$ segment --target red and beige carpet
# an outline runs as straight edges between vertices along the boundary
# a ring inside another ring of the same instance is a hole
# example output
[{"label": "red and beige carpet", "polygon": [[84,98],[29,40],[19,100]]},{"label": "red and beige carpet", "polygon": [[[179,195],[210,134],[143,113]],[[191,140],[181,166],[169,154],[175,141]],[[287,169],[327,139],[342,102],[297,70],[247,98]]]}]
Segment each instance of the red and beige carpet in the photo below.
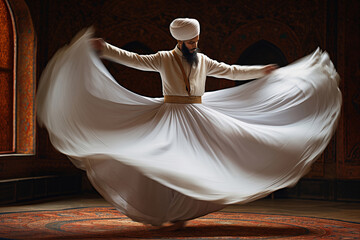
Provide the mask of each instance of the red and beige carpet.
[{"label": "red and beige carpet", "polygon": [[89,207],[84,208],[44,211],[33,211],[0,213],[0,239],[324,239],[328,240],[335,239],[360,239],[360,223],[318,218],[271,214],[265,214],[233,212],[216,212],[188,222],[185,229],[174,231],[169,231],[148,226],[134,222],[111,207]]}]

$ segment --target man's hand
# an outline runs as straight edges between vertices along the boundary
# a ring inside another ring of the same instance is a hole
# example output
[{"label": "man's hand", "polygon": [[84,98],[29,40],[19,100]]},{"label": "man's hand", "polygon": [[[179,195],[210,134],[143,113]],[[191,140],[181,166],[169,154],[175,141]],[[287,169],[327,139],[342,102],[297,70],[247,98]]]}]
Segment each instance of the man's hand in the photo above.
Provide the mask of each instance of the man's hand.
[{"label": "man's hand", "polygon": [[264,68],[265,74],[269,74],[273,71],[278,68],[278,65],[274,64],[268,64],[270,65],[265,65]]},{"label": "man's hand", "polygon": [[105,47],[105,41],[101,38],[92,38],[94,39],[90,39],[90,43],[92,47],[98,54],[102,52]]}]

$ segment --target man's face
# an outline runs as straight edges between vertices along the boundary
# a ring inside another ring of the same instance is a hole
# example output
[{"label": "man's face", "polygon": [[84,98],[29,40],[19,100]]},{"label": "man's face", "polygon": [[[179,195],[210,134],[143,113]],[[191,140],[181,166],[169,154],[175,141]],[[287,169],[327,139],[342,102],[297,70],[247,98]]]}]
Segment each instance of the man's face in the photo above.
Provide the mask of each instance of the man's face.
[{"label": "man's face", "polygon": [[194,38],[186,41],[178,41],[178,46],[183,54],[183,55],[188,63],[192,65],[193,64],[197,64],[198,62],[198,55],[199,49],[197,48],[199,39],[199,36],[198,36]]},{"label": "man's face", "polygon": [[197,48],[199,40],[199,36],[196,36],[195,38],[185,41],[184,42],[185,46],[189,49],[190,53],[193,53]]}]

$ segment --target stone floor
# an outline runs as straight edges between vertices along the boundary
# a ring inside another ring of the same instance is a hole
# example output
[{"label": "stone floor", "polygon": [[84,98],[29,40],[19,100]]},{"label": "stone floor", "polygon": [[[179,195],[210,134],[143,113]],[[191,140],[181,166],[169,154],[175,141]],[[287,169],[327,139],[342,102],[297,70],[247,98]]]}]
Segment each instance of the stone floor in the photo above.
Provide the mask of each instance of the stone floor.
[{"label": "stone floor", "polygon": [[[316,217],[356,222],[360,223],[360,202],[346,202],[324,201],[310,200],[288,199],[272,199],[268,198],[242,205],[230,205],[221,211],[263,213],[279,214]],[[5,206],[0,206],[0,212],[13,212],[39,210],[53,210],[79,207],[102,206],[111,206],[98,195],[82,195],[80,196],[70,196],[49,200]]]}]

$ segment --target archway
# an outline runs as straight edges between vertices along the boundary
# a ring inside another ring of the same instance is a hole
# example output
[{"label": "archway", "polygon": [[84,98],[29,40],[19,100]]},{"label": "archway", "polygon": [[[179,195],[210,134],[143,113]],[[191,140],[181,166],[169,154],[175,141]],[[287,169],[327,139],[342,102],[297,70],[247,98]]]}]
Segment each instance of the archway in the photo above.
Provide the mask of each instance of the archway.
[{"label": "archway", "polygon": [[14,61],[13,93],[14,105],[13,111],[14,115],[14,123],[13,127],[14,131],[14,147],[10,154],[35,154],[36,130],[35,101],[36,79],[36,36],[30,12],[24,0],[2,0],[8,8],[11,15],[15,38]]},{"label": "archway", "polygon": [[[265,40],[260,40],[247,48],[240,56],[236,63],[240,65],[256,65],[277,64],[280,68],[288,64],[288,61],[283,53],[278,47],[271,43]],[[240,85],[250,81],[236,81],[236,85]]]}]

